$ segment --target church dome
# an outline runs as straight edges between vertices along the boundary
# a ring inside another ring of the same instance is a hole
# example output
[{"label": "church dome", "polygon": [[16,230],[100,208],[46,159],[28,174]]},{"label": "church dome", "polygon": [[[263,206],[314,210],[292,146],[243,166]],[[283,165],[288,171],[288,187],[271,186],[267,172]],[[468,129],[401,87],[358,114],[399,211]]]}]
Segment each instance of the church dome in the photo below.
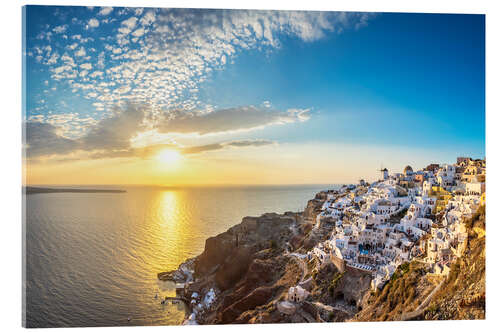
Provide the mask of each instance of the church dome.
[{"label": "church dome", "polygon": [[404,174],[413,173],[413,170],[411,166],[407,165],[404,169]]}]

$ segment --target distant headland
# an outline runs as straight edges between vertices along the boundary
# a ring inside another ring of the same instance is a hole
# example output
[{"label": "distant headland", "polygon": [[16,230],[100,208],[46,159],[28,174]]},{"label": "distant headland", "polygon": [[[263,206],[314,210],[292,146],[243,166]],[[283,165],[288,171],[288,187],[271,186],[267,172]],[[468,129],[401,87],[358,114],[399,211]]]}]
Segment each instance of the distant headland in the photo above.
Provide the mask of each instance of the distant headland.
[{"label": "distant headland", "polygon": [[23,188],[23,192],[28,195],[29,194],[55,193],[125,193],[127,190],[111,189],[88,189],[66,188],[55,188],[37,187],[27,186]]}]

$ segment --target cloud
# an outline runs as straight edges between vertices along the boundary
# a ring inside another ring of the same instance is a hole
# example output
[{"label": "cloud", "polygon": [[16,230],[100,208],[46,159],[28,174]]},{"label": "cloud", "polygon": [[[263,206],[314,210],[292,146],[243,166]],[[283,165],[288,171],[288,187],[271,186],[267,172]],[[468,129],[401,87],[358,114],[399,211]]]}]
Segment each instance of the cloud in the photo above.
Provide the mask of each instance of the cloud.
[{"label": "cloud", "polygon": [[86,54],[85,48],[82,46],[76,53],[75,51],[75,56],[80,57],[84,57]]},{"label": "cloud", "polygon": [[[103,104],[96,111],[108,111],[116,104],[128,99],[138,103],[151,103],[167,120],[180,109],[187,114],[194,110],[207,109],[208,105],[199,98],[200,85],[208,79],[214,70],[222,70],[229,63],[234,62],[238,55],[248,50],[272,51],[280,48],[283,38],[296,38],[308,43],[322,38],[329,33],[340,33],[347,29],[357,29],[367,24],[374,14],[363,13],[249,10],[168,9],[120,10],[121,15],[111,15],[113,8],[103,7],[98,12],[99,22],[95,17],[87,22],[89,27],[108,19],[105,29],[86,29],[71,26],[71,38],[76,43],[50,42],[54,49],[52,53],[65,54],[65,49],[73,50],[75,57],[73,64],[66,63],[62,57],[58,58],[41,51],[46,45],[46,35],[38,42],[33,42],[29,51],[42,64],[49,66],[51,78],[69,86],[73,92]],[[69,65],[77,68],[84,63],[91,63],[92,68],[101,68],[103,75],[83,75],[62,65]],[[130,91],[123,94],[109,87],[130,86]],[[84,44],[90,41],[96,41],[86,49]],[[55,34],[51,38],[62,38],[61,34]]]},{"label": "cloud", "polygon": [[78,42],[77,44],[76,42],[72,44],[67,46],[68,49],[73,50],[78,46]]},{"label": "cloud", "polygon": [[152,24],[156,19],[156,16],[154,10],[148,10],[142,17],[140,20],[140,25],[141,23],[144,27],[145,26]]},{"label": "cloud", "polygon": [[136,37],[140,37],[140,36],[144,35],[145,31],[144,28],[139,28],[135,30],[132,34],[132,35]]},{"label": "cloud", "polygon": [[158,131],[165,133],[194,133],[202,135],[206,134],[215,133],[249,130],[271,125],[305,121],[309,119],[309,109],[293,109],[286,112],[264,109],[252,106],[233,108],[224,109],[207,113],[189,114],[181,114],[165,120],[158,124]]},{"label": "cloud", "polygon": [[97,19],[93,18],[91,18],[88,22],[88,26],[91,28],[95,28],[99,26],[99,21]]},{"label": "cloud", "polygon": [[92,64],[90,63],[83,63],[85,64],[81,64],[80,67],[83,69],[87,70],[91,70],[92,68]]},{"label": "cloud", "polygon": [[176,144],[157,144],[143,147],[113,150],[105,150],[90,154],[89,158],[95,159],[112,158],[122,158],[135,157],[145,159],[151,158],[157,155],[161,151],[167,149],[179,151],[182,155],[193,155],[211,151],[215,151],[233,147],[234,148],[257,147],[277,144],[275,141],[260,139],[253,140],[239,140],[202,145],[197,146],[183,147]]},{"label": "cloud", "polygon": [[63,25],[61,26],[57,26],[52,29],[53,32],[57,34],[58,34],[62,33],[66,31],[68,26],[67,25]]},{"label": "cloud", "polygon": [[258,147],[268,145],[276,144],[276,142],[268,140],[259,139],[257,140],[242,140],[226,142],[217,143],[190,147],[185,148],[180,151],[184,154],[196,154],[205,152],[210,151],[221,150],[227,147],[239,147],[237,148],[246,147]]},{"label": "cloud", "polygon": [[276,142],[269,140],[259,139],[255,139],[257,140],[242,140],[232,141],[222,144],[226,147],[247,147],[251,146],[256,147],[268,145],[276,144]]},{"label": "cloud", "polygon": [[126,151],[130,150],[130,139],[143,129],[143,122],[145,114],[145,107],[141,107],[133,105],[129,105],[125,110],[117,110],[115,114],[98,122],[95,126],[91,127],[85,135],[74,139],[71,139],[60,134],[68,120],[72,120],[73,115],[61,115],[65,117],[54,117],[50,118],[44,122],[32,120],[25,122],[26,143],[25,141],[26,155],[29,158],[36,158],[41,156],[60,155],[71,153],[77,151],[96,151],[100,150],[105,151],[111,154],[116,151]]},{"label": "cloud", "polygon": [[[175,143],[162,143],[139,147],[131,147],[131,139],[145,129],[143,121],[148,107],[129,104],[125,110],[117,110],[114,115],[99,121],[96,125],[92,126],[84,136],[71,139],[61,134],[68,122],[75,119],[77,114],[55,115],[48,118],[32,116],[25,124],[26,142],[25,146],[27,159],[33,160],[44,156],[63,155],[69,155],[76,152],[84,152],[83,157],[93,159],[134,157],[143,158],[149,158],[161,150],[166,148],[178,150],[183,154],[195,154],[229,148],[257,147],[274,144],[274,141],[261,139],[251,140],[238,140],[187,147],[182,147]],[[63,158],[57,161],[68,161],[79,160],[73,156]],[[279,113],[279,117],[287,117],[285,113]],[[86,118],[80,121],[87,121]]]},{"label": "cloud", "polygon": [[128,158],[133,157],[145,159],[152,158],[162,150],[166,149],[179,150],[179,146],[174,144],[157,144],[144,147],[135,148],[131,147],[126,149],[104,150],[92,153],[87,157],[93,159],[99,159],[122,158]]},{"label": "cloud", "polygon": [[29,158],[35,158],[46,155],[63,154],[69,153],[77,149],[78,143],[74,140],[69,139],[62,136],[57,133],[57,127],[49,123],[35,122],[26,122],[24,127],[26,140],[25,145],[26,156]]},{"label": "cloud", "polygon": [[109,14],[113,11],[113,8],[111,7],[102,7],[98,13],[98,15],[105,16]]},{"label": "cloud", "polygon": [[131,30],[135,27],[137,22],[137,18],[135,17],[130,17],[129,19],[122,21],[122,23],[121,24],[126,26],[127,28]]},{"label": "cloud", "polygon": [[82,138],[80,140],[82,149],[87,150],[94,150],[105,149],[103,150],[128,149],[130,146],[130,139],[143,129],[142,123],[144,119],[146,108],[130,105],[125,110],[116,113],[114,116],[103,119]]},{"label": "cloud", "polygon": [[[272,125],[307,121],[310,117],[310,109],[274,110],[270,102],[264,102],[261,107],[247,106],[215,110],[199,99],[198,93],[202,83],[209,79],[212,71],[224,69],[227,64],[234,62],[238,55],[248,50],[273,51],[279,49],[284,38],[295,38],[307,43],[323,38],[327,33],[340,33],[347,29],[357,29],[367,24],[374,14],[368,13],[313,12],[234,10],[172,9],[117,10],[121,15],[112,15],[113,7],[101,7],[97,17],[86,22],[89,27],[106,24],[106,29],[85,29],[85,21],[72,25],[67,37],[61,27],[48,24],[46,31],[29,44],[28,53],[48,69],[52,80],[50,86],[58,89],[42,94],[51,101],[68,88],[77,96],[88,99],[93,109],[80,118],[91,117],[92,122],[85,126],[69,125],[71,121],[44,126],[34,120],[25,126],[30,134],[27,151],[32,156],[63,154],[78,150],[103,156],[137,154],[130,146],[130,139],[145,128],[156,129],[161,133],[205,134],[252,130]],[[151,108],[138,108],[117,112],[112,108],[128,101],[152,104]],[[204,150],[215,150],[221,147],[237,147],[237,143],[223,144],[207,145]],[[48,138],[45,147],[38,137]],[[37,114],[29,110],[28,118]],[[64,114],[68,110],[53,110]],[[202,149],[191,147],[191,151]],[[47,49],[47,41],[52,49]]]}]

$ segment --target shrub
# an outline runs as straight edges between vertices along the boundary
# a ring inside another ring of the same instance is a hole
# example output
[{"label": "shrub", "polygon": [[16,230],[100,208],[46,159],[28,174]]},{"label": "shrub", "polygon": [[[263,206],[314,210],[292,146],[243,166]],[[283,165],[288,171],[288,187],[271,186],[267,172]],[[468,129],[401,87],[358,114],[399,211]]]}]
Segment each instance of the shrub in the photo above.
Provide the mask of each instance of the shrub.
[{"label": "shrub", "polygon": [[332,297],[333,297],[335,289],[336,288],[338,284],[340,279],[343,277],[344,273],[341,273],[337,272],[334,276],[330,283],[329,288],[328,286],[328,291]]}]

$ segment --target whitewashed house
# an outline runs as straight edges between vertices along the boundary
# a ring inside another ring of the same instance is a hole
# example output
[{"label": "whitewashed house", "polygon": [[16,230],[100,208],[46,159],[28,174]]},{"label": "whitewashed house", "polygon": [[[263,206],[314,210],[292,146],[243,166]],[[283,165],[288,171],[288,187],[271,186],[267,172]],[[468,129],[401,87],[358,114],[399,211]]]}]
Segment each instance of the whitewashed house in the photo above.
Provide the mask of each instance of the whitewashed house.
[{"label": "whitewashed house", "polygon": [[288,293],[287,298],[289,302],[299,303],[304,301],[309,295],[310,293],[306,290],[304,289],[300,286],[296,286],[294,287],[290,287]]},{"label": "whitewashed house", "polygon": [[317,247],[316,246],[313,250],[314,255],[317,257],[321,264],[322,266],[330,261],[330,254],[326,251]]}]

